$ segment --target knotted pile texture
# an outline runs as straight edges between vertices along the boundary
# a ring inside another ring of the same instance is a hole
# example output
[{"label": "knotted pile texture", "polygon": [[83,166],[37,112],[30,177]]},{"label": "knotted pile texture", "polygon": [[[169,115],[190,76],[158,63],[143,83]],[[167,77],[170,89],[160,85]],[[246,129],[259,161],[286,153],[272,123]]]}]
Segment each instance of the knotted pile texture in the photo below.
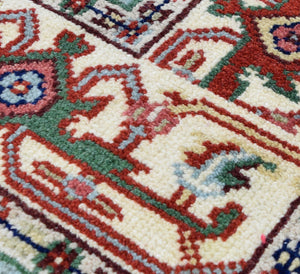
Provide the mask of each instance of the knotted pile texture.
[{"label": "knotted pile texture", "polygon": [[0,5],[0,273],[67,274],[133,273],[156,274],[281,274],[300,274],[300,0],[1,0]]}]

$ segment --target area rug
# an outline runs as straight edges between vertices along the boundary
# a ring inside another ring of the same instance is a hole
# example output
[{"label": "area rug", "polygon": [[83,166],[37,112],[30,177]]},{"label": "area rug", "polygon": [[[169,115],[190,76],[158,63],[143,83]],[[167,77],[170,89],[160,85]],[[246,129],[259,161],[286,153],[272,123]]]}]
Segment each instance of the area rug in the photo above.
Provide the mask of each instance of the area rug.
[{"label": "area rug", "polygon": [[0,274],[35,273],[79,273],[212,274],[259,273],[263,274],[300,273],[300,0],[2,0],[0,4]]}]

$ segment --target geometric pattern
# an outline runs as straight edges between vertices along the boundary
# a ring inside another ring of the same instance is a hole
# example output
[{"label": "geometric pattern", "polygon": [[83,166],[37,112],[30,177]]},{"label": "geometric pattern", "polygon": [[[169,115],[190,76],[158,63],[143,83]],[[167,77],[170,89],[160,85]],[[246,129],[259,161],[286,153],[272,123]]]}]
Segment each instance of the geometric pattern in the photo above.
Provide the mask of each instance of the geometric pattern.
[{"label": "geometric pattern", "polygon": [[71,21],[82,26],[89,32],[99,37],[136,57],[139,57],[146,53],[161,37],[165,35],[172,29],[173,25],[184,18],[192,8],[198,4],[199,0],[181,0],[175,1],[179,8],[173,9],[173,1],[167,0],[154,1],[142,0],[119,0],[110,0],[106,1],[102,0],[83,0],[79,1],[69,0],[36,0],[35,2],[50,10],[59,14]]},{"label": "geometric pattern", "polygon": [[[298,90],[295,81],[299,81],[299,22],[300,18],[296,8],[291,8],[294,4],[298,7],[298,1],[289,1],[285,5],[280,1],[268,2],[266,8],[255,8],[235,3],[238,1],[229,1],[215,0],[209,7],[209,13],[222,18],[235,16],[235,21],[242,25],[239,33],[227,27],[222,29],[214,27],[210,28],[190,30],[180,29],[159,47],[149,59],[163,68],[169,69],[195,84],[205,88],[238,105],[291,133],[296,134],[295,126],[299,124],[299,108],[282,111],[276,106],[261,105],[254,100],[248,98],[254,96],[251,90],[256,88],[250,84],[253,77],[258,77],[262,83],[261,97],[271,98],[273,92],[284,100],[293,102],[297,104],[299,100]],[[194,42],[208,41],[200,46],[202,53],[202,67],[207,67],[211,61],[215,66],[207,70],[195,69],[187,64],[195,59],[196,52],[186,50]],[[206,60],[207,56],[211,57],[213,53],[205,44],[209,45],[210,39],[221,46],[229,47],[223,43],[233,45],[229,49],[227,54],[210,60]],[[183,55],[179,61],[178,55]]]},{"label": "geometric pattern", "polygon": [[57,93],[55,89],[55,75],[52,61],[41,61],[37,62],[33,61],[34,62],[27,62],[18,64],[13,66],[4,64],[1,68],[0,85],[0,92],[1,116],[10,115],[38,114],[40,112],[46,107],[48,107],[57,100]]},{"label": "geometric pattern", "polygon": [[171,274],[220,273],[298,273],[300,269],[299,241],[300,221],[300,151],[299,146],[300,104],[300,5],[298,0],[173,0],[51,0],[2,0],[0,6],[0,268],[6,273],[165,273]]}]

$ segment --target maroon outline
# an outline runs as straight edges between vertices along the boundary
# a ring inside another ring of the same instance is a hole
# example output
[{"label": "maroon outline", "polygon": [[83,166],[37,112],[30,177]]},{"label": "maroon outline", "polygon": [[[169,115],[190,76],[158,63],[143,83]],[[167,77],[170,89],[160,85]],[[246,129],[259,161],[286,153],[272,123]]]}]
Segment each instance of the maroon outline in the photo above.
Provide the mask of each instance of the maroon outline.
[{"label": "maroon outline", "polygon": [[142,47],[138,53],[128,48],[122,47],[121,43],[115,42],[111,40],[97,30],[93,27],[87,25],[87,24],[80,21],[67,14],[62,12],[55,9],[49,5],[41,2],[43,0],[31,0],[36,4],[41,6],[46,9],[53,12],[78,25],[79,25],[91,34],[105,41],[106,43],[114,45],[117,48],[123,50],[123,51],[132,55],[137,58],[139,58],[148,52],[154,44],[160,40],[164,36],[173,29],[175,25],[183,20],[194,7],[203,0],[192,0],[188,6],[171,21],[169,23],[158,35],[153,38]]},{"label": "maroon outline", "polygon": [[291,216],[298,207],[300,204],[300,197],[297,198],[297,199],[290,203],[290,207],[288,209],[286,213],[280,220],[266,238],[266,243],[262,244],[258,247],[257,247],[252,256],[247,262],[247,264],[245,268],[240,274],[247,274],[251,272],[257,264],[259,261],[264,252],[270,244],[272,244],[274,239],[279,233],[283,227],[287,224]]},{"label": "maroon outline", "polygon": [[[33,202],[37,202],[40,206],[56,216],[62,221],[76,228],[82,234],[95,241],[98,245],[102,246],[109,251],[115,256],[120,258],[127,264],[142,272],[149,273],[154,273],[149,267],[138,261],[133,261],[131,253],[130,255],[127,251],[121,251],[117,249],[103,237],[98,237],[95,232],[89,231],[79,222],[75,222],[72,218],[64,213],[59,212],[59,210],[53,206],[49,206],[48,202],[37,198],[34,194],[32,196],[32,190],[29,191],[23,188],[19,188],[14,180],[7,176],[7,170],[8,166],[6,161],[8,157],[7,143],[6,137],[10,135],[11,131],[15,131],[20,126],[17,124],[12,124],[8,123],[5,125],[0,127],[9,129],[9,131],[3,135],[4,141],[4,148],[3,146],[4,155],[3,159],[6,163],[4,166],[5,170],[3,174],[6,178],[6,182],[12,189],[16,190],[19,194],[29,198]],[[17,162],[19,158],[18,153],[21,142],[25,136],[29,136],[34,140],[40,143],[48,149],[66,159],[68,159],[69,163],[74,163],[83,170],[82,175],[88,174],[93,175],[98,175],[99,180],[101,177],[105,183],[111,180],[96,172],[94,172],[85,164],[80,164],[80,162],[72,157],[68,156],[65,152],[58,149],[51,143],[47,141],[40,141],[43,139],[38,135],[29,129],[27,129],[18,136],[13,142],[16,145],[14,149],[16,153],[14,157]],[[124,235],[117,232],[108,224],[90,215],[91,218],[90,223],[101,228],[101,230],[116,239],[116,238],[139,255],[160,268],[169,270],[170,267],[160,261],[147,253],[138,245]],[[26,174],[18,169],[21,164],[17,163],[17,171],[17,175],[22,177],[25,180],[33,180],[31,176]],[[143,204],[143,202],[134,199],[135,202]],[[47,196],[49,191],[47,189],[47,193],[42,190]],[[126,193],[123,192],[126,196],[132,192]],[[38,183],[35,179],[33,183]],[[67,206],[71,209],[72,205]],[[158,209],[157,212],[161,212]]]},{"label": "maroon outline", "polygon": [[[90,246],[82,240],[68,230],[64,229],[59,223],[55,223],[50,220],[42,213],[32,208],[29,208],[21,199],[0,186],[0,195],[5,197],[14,201],[16,205],[22,209],[25,213],[35,218],[40,220],[48,229],[56,231],[63,234],[72,241],[77,243],[79,247],[83,248],[85,250],[90,254],[93,253],[101,260],[105,263],[105,266],[109,267],[121,274],[129,274],[129,272],[121,267],[121,266],[112,261],[98,250]],[[300,196],[297,199],[290,203],[290,207],[288,209],[286,213],[280,220],[269,234],[268,234],[266,243],[256,248],[254,253],[251,258],[247,261],[245,269],[239,274],[249,274],[257,264],[260,258],[269,245],[273,243],[274,238],[279,234],[281,230],[288,222],[290,218],[294,212],[300,204]]]},{"label": "maroon outline", "polygon": [[72,233],[71,231],[64,228],[59,224],[55,223],[50,220],[42,213],[32,208],[29,208],[26,203],[25,203],[18,197],[11,193],[7,190],[0,186],[0,195],[1,195],[11,200],[27,214],[31,216],[35,219],[39,219],[48,229],[61,233],[70,240],[77,243],[79,247],[83,248],[86,251],[90,254],[96,255],[100,260],[104,262],[106,267],[109,267],[121,274],[129,274],[129,272],[121,267],[121,266],[117,264],[101,253],[98,249],[91,247],[85,242]]}]

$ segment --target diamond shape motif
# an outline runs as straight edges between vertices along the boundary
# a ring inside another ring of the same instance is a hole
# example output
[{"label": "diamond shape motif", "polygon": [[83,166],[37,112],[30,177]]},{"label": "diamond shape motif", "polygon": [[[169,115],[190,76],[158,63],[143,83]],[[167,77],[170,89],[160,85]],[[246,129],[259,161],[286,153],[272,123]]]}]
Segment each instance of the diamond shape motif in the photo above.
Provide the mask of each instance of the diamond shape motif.
[{"label": "diamond shape motif", "polygon": [[255,19],[263,43],[266,49],[267,53],[272,55],[285,61],[291,62],[296,61],[300,59],[300,17],[294,17],[290,19],[285,17],[273,17],[269,18],[265,17]]},{"label": "diamond shape motif", "polygon": [[0,116],[12,116],[28,114],[28,115],[37,114],[42,114],[44,110],[54,104],[58,99],[56,87],[56,76],[53,62],[50,60],[45,60],[43,61],[27,61],[13,65],[9,65],[3,64],[0,70]]},{"label": "diamond shape motif", "polygon": [[131,54],[136,57],[140,57],[150,50],[153,45],[160,39],[170,32],[175,25],[184,19],[195,6],[199,4],[199,0],[177,0],[175,6],[171,0],[146,1],[148,0],[94,0],[90,1],[86,0],[34,0],[32,1],[58,14],[75,23],[80,25],[85,28],[87,32],[91,33],[101,38],[105,41]]}]

